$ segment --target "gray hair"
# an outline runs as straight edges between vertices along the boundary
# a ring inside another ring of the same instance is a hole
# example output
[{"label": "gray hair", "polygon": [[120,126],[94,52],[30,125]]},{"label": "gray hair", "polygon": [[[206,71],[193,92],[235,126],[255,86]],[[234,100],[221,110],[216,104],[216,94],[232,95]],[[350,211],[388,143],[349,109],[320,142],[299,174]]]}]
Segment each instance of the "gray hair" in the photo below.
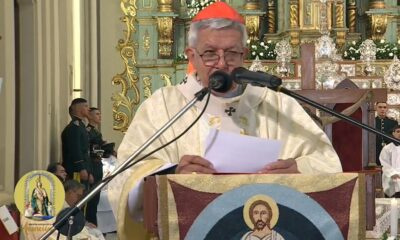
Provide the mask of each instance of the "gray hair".
[{"label": "gray hair", "polygon": [[64,189],[66,193],[69,191],[75,191],[81,189],[85,189],[85,185],[84,185],[77,181],[72,179],[68,180],[64,183]]},{"label": "gray hair", "polygon": [[211,29],[215,30],[224,29],[235,29],[239,31],[241,33],[242,37],[242,41],[243,47],[245,47],[247,43],[248,36],[245,25],[242,24],[238,22],[229,20],[228,19],[218,18],[213,18],[215,19],[210,19],[191,23],[188,35],[188,43],[189,47],[194,47],[197,42],[198,34],[200,30],[205,29]]}]

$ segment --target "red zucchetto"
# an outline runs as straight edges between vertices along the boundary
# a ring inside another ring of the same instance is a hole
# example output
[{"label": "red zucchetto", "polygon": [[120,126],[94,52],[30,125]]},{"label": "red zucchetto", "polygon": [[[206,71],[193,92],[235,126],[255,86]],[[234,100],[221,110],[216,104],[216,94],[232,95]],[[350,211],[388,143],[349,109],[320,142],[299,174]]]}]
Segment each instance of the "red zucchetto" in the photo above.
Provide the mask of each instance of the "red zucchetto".
[{"label": "red zucchetto", "polygon": [[220,18],[227,19],[244,24],[244,20],[242,16],[233,8],[226,3],[224,2],[216,2],[201,10],[192,20],[192,22],[194,22],[215,18]]}]

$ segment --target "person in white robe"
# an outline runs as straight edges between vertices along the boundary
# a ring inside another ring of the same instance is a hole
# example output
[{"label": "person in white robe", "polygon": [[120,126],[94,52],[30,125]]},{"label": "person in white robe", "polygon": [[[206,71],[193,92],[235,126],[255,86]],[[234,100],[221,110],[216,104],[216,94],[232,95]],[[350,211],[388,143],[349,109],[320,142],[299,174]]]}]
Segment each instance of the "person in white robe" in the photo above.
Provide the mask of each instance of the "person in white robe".
[{"label": "person in white robe", "polygon": [[[379,158],[382,165],[383,166],[382,171],[383,171],[382,176],[382,184],[384,192],[387,196],[393,197],[400,197],[400,148],[397,144],[392,142],[384,146],[380,154]],[[392,134],[396,139],[400,139],[400,125],[398,125],[393,128]]]},{"label": "person in white robe", "polygon": [[[142,224],[128,215],[128,196],[131,189],[138,185],[143,178],[164,165],[174,163],[178,164],[175,173],[199,173],[208,174],[216,172],[210,161],[204,158],[204,142],[211,128],[269,139],[281,140],[284,145],[276,162],[268,164],[259,173],[336,173],[342,171],[340,161],[327,136],[313,121],[302,108],[296,100],[283,94],[262,87],[244,86],[234,83],[231,89],[225,93],[212,92],[208,106],[199,121],[182,137],[121,174],[109,184],[109,198],[117,217],[118,239],[144,239]],[[202,10],[192,21],[189,32],[189,45],[185,52],[195,69],[180,85],[161,88],[139,106],[118,150],[118,162],[123,162],[172,117],[194,98],[194,94],[208,85],[209,75],[218,70],[229,73],[234,69],[243,65],[247,51],[246,47],[247,35],[243,19],[236,11],[224,2],[217,2]],[[205,100],[199,102],[184,115],[146,150],[144,155],[168,142],[184,131],[196,118],[205,106]],[[139,187],[137,191],[139,201],[135,201],[132,208],[141,209],[141,194],[143,190]],[[133,217],[140,220],[140,216]]]}]

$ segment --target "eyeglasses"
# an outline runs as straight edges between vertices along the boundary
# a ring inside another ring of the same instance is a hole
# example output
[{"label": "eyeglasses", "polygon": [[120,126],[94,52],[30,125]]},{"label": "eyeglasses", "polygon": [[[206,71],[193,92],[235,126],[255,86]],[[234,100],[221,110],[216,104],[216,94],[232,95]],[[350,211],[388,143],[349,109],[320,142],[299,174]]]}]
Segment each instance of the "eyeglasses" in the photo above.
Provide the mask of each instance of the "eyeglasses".
[{"label": "eyeglasses", "polygon": [[[218,64],[219,60],[220,62],[221,55],[218,54],[217,51],[210,50],[206,50],[205,52],[201,54],[195,49],[195,50],[201,58],[205,66],[212,67],[213,67]],[[223,51],[223,55],[225,63],[229,66],[233,66],[239,64],[242,59],[243,53],[244,52],[230,51]]]}]

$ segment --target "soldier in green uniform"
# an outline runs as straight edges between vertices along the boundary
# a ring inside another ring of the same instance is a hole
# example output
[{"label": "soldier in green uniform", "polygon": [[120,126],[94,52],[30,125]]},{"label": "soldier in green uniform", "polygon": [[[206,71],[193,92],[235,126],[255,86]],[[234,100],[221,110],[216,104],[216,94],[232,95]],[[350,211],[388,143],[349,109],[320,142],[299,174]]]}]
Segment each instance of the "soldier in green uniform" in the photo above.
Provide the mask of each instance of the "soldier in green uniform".
[{"label": "soldier in green uniform", "polygon": [[[390,135],[391,135],[392,129],[396,126],[398,125],[398,121],[388,118],[386,114],[387,114],[388,107],[387,109],[387,103],[385,102],[378,102],[377,101],[376,106],[377,115],[375,119],[375,125],[376,129],[380,130]],[[389,140],[377,135],[376,138],[376,161],[377,165],[381,166],[381,164],[379,158],[380,153],[382,149],[386,144],[390,143],[390,140]]]},{"label": "soldier in green uniform", "polygon": [[[89,136],[90,148],[90,158],[93,169],[93,176],[94,180],[93,184],[96,184],[102,180],[103,176],[103,169],[102,158],[103,154],[110,154],[102,147],[107,143],[103,139],[101,132],[99,130],[99,126],[101,122],[101,114],[100,109],[92,107],[89,111],[89,118],[88,116],[89,123],[86,128]],[[100,193],[98,193],[90,200],[87,206],[86,213],[86,220],[96,225],[97,225],[97,220],[96,216],[97,212],[97,206],[99,202],[100,198]]]},{"label": "soldier in green uniform", "polygon": [[71,103],[69,110],[72,120],[64,129],[61,136],[62,140],[62,150],[63,160],[62,164],[67,172],[68,178],[77,180],[83,183],[92,182],[93,178],[91,174],[91,165],[89,159],[89,139],[83,119],[88,117],[89,111],[87,100],[80,98],[76,98]]}]

